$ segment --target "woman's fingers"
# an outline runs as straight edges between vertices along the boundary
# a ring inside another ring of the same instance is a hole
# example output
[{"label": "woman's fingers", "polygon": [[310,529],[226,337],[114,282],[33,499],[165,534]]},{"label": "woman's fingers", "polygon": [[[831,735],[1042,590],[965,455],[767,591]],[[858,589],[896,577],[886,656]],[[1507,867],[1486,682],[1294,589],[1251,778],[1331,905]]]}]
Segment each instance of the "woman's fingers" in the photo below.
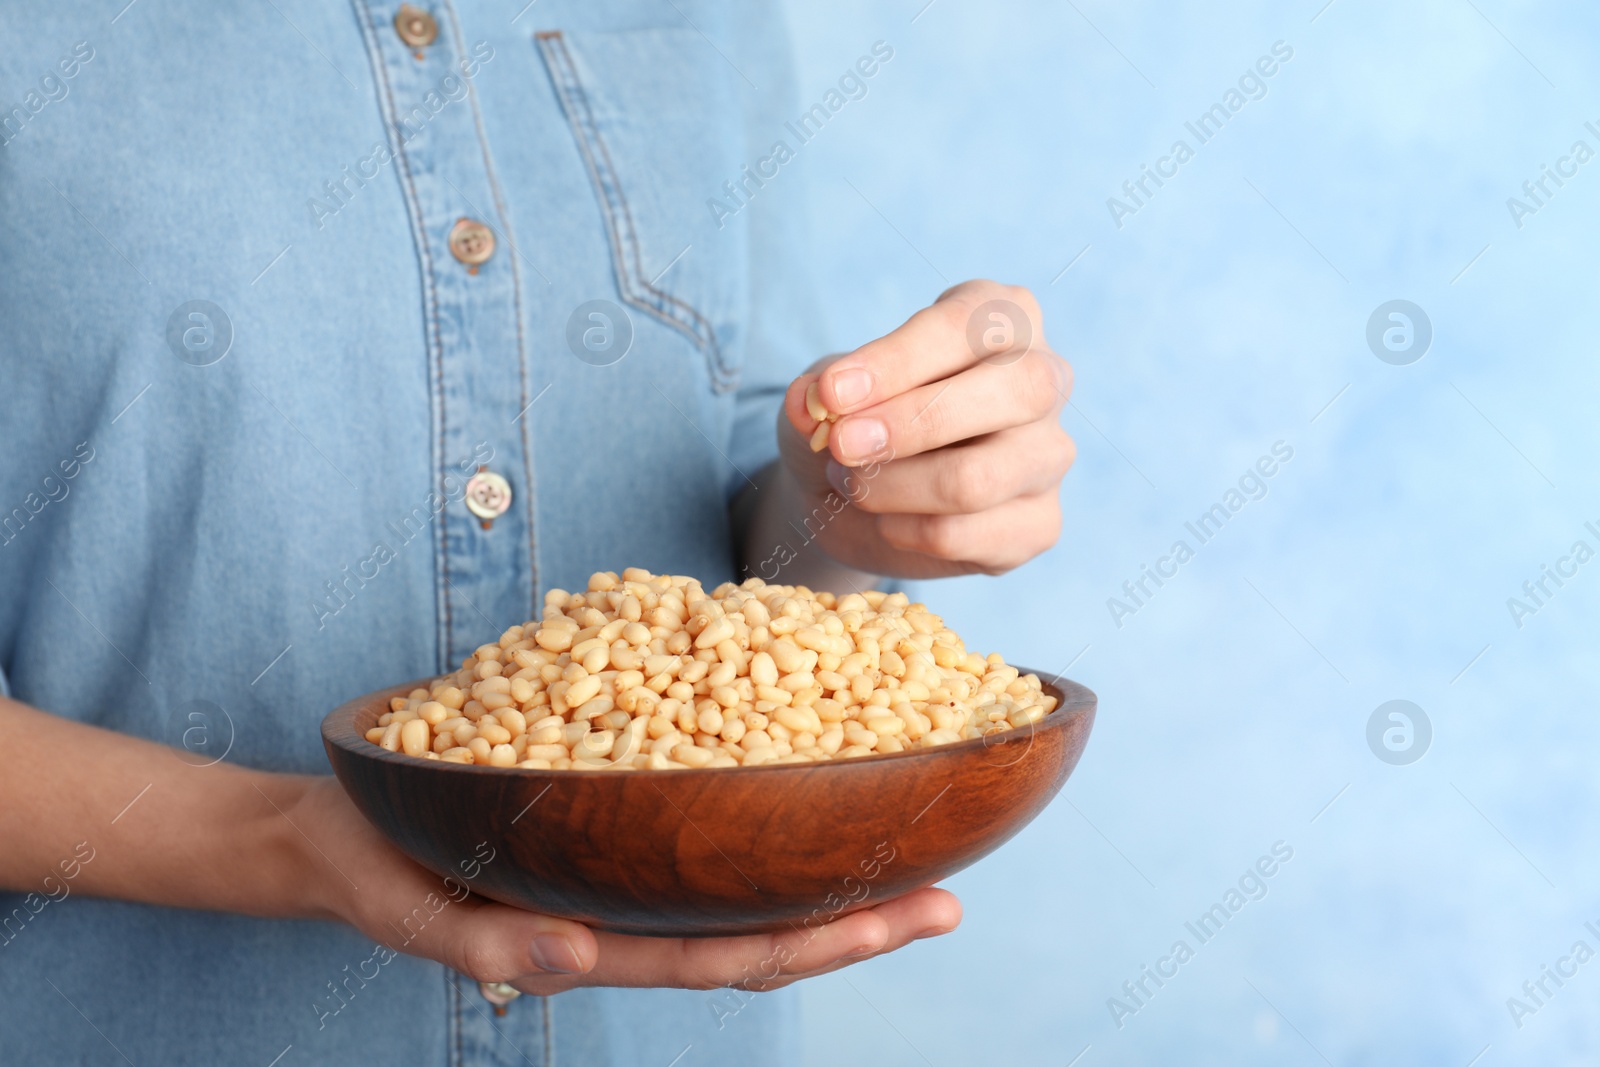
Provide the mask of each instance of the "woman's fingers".
[{"label": "woman's fingers", "polygon": [[873,909],[889,924],[892,934],[882,948],[869,955],[837,960],[815,971],[788,976],[788,980],[793,981],[828,973],[901,948],[913,941],[939,936],[953,931],[961,921],[962,909],[958,899],[948,891],[930,888],[918,891]]},{"label": "woman's fingers", "polygon": [[965,570],[997,574],[1020,565],[1054,544],[1060,532],[1062,519],[1056,491],[1016,498],[979,513],[950,515],[886,514],[878,516],[878,531],[887,543],[902,550],[966,565]]},{"label": "woman's fingers", "polygon": [[1065,403],[1068,388],[1066,363],[1048,349],[1032,349],[1007,364],[980,363],[943,380],[928,383],[837,420],[830,434],[830,448],[836,460],[848,466],[859,466],[886,451],[895,458],[903,458],[996,431],[1049,418]]},{"label": "woman's fingers", "polygon": [[870,476],[833,461],[828,465],[827,480],[859,509],[876,514],[974,514],[1016,498],[1052,490],[1073,463],[1077,452],[1072,438],[1055,421],[1040,421],[880,465]]},{"label": "woman's fingers", "polygon": [[594,934],[599,960],[585,973],[569,975],[536,974],[516,978],[511,984],[527,992],[544,994],[580,985],[709,989],[732,986],[758,991],[771,989],[898,948],[914,940],[947,932],[960,923],[961,907],[955,896],[942,889],[923,889],[871,909],[856,912],[824,924],[799,924],[792,931],[724,938],[682,939],[639,937],[598,932]]},{"label": "woman's fingers", "polygon": [[478,982],[507,983],[527,993],[550,995],[579,986],[671,987],[705,989],[740,984],[752,989],[770,988],[952,928],[960,920],[960,905],[946,890],[926,889],[828,923],[802,922],[782,933],[726,938],[684,939],[634,937],[594,931],[581,923],[511,907],[473,895],[468,878],[441,878],[411,863],[373,830],[331,778],[325,786],[307,794],[321,816],[310,825],[343,832],[343,853],[355,852],[363,860],[362,890],[351,895],[352,910],[336,913],[390,950],[433,959]]},{"label": "woman's fingers", "polygon": [[818,383],[824,405],[837,414],[853,413],[926,384],[942,380],[982,360],[997,364],[1008,362],[1008,355],[1043,343],[1040,310],[1029,290],[984,280],[965,282],[943,293],[932,305],[917,312],[903,326],[839,359],[824,370]]},{"label": "woman's fingers", "polygon": [[[834,516],[816,536],[831,558],[860,569],[912,578],[1009,570],[1050,547],[1062,526],[1057,487],[1075,455],[1074,447],[1058,420],[1074,386],[1071,366],[1047,347],[1038,303],[1026,289],[973,280],[950,289],[896,330],[845,355],[819,362],[788,386],[779,433],[780,455],[809,512]],[[805,400],[809,388],[833,417],[825,438]],[[826,441],[827,455],[807,446]]]},{"label": "woman's fingers", "polygon": [[413,938],[404,950],[429,956],[480,982],[509,982],[534,978],[556,979],[554,985],[591,970],[600,958],[595,933],[582,924],[468,896],[459,901],[450,899],[448,887],[407,914],[395,917],[388,925],[402,938]]},{"label": "woman's fingers", "polygon": [[601,962],[582,984],[625,986],[659,986],[704,989],[751,982],[750,988],[761,988],[761,983],[777,981],[789,968],[816,969],[847,955],[877,952],[890,935],[883,921],[867,910],[812,929],[724,938],[668,939],[597,933]]},{"label": "woman's fingers", "polygon": [[313,846],[325,856],[330,853],[360,872],[361,888],[341,895],[335,914],[390,950],[433,959],[481,981],[506,981],[532,974],[572,974],[592,968],[599,956],[593,933],[584,925],[491,902],[470,892],[472,866],[464,861],[461,877],[443,878],[418,866],[387,841],[356,808],[337,780],[327,777],[306,790],[296,821],[323,842]]},{"label": "woman's fingers", "polygon": [[846,967],[869,958],[898,950],[913,941],[945,934],[955,929],[961,921],[962,909],[959,900],[948,891],[936,887],[916,891],[871,909],[871,913],[883,921],[887,929],[887,938],[874,950],[859,949],[847,955],[831,957],[820,966],[806,966],[814,960],[797,959],[773,987]]}]

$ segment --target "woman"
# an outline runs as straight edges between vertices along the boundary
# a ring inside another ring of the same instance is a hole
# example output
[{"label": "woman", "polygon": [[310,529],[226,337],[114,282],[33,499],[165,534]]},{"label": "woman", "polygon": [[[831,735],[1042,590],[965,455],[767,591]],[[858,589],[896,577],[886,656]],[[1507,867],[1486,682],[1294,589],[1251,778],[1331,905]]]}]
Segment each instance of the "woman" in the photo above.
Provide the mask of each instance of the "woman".
[{"label": "woman", "polygon": [[[763,5],[564,5],[271,3],[240,8],[151,0],[90,21],[62,4],[8,9],[0,165],[0,382],[0,728],[9,756],[0,783],[0,1022],[8,1062],[383,1063],[785,1063],[795,1050],[787,999],[704,993],[739,981],[783,939],[658,940],[620,937],[463,895],[401,926],[442,883],[379,838],[327,775],[316,726],[326,709],[358,693],[455,666],[477,645],[537,614],[545,590],[632,565],[719,581],[751,575],[827,588],[1011,568],[1052,544],[1060,527],[1057,487],[1073,449],[1057,422],[1071,371],[1045,347],[1031,295],[987,282],[958,286],[889,335],[812,371],[835,422],[826,452],[811,452],[804,368],[820,354],[805,275],[795,101],[780,16]],[[774,987],[954,928],[960,905],[932,888],[837,921],[794,951]],[[881,70],[887,45],[864,51],[859,78]]]}]

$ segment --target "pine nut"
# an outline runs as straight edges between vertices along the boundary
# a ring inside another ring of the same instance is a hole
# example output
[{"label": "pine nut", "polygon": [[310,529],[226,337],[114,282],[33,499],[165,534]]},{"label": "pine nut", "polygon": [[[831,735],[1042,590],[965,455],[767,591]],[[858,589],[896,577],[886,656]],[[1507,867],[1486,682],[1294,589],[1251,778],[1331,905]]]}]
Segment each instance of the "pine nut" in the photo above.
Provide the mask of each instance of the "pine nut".
[{"label": "pine nut", "polygon": [[808,732],[814,735],[822,733],[823,728],[818,715],[810,708],[801,708],[779,707],[775,713],[776,721],[797,734]]},{"label": "pine nut", "polygon": [[829,422],[833,417],[821,400],[819,386],[820,378],[809,384],[805,393],[805,404],[808,412],[816,422]]},{"label": "pine nut", "polygon": [[829,421],[819,422],[809,441],[810,450],[815,453],[820,452],[828,448],[832,425]]},{"label": "pine nut", "polygon": [[843,732],[843,740],[854,746],[863,747],[870,750],[876,747],[879,739],[875,732],[865,727],[854,724],[848,724]]},{"label": "pine nut", "polygon": [[690,744],[681,743],[672,750],[672,758],[690,767],[703,767],[709,765],[715,757],[709,750]]},{"label": "pine nut", "polygon": [[400,743],[407,756],[422,756],[430,747],[429,725],[424,719],[416,718],[404,723],[400,728]]},{"label": "pine nut", "polygon": [[542,628],[535,634],[535,641],[540,647],[553,652],[560,652],[572,647],[572,637],[570,632],[563,628],[556,629]]},{"label": "pine nut", "polygon": [[577,741],[572,750],[573,759],[602,759],[610,755],[614,745],[616,735],[610,731],[602,730],[587,733]]},{"label": "pine nut", "polygon": [[490,722],[487,716],[479,724],[477,728],[477,737],[492,745],[509,744],[512,734],[497,722]]}]

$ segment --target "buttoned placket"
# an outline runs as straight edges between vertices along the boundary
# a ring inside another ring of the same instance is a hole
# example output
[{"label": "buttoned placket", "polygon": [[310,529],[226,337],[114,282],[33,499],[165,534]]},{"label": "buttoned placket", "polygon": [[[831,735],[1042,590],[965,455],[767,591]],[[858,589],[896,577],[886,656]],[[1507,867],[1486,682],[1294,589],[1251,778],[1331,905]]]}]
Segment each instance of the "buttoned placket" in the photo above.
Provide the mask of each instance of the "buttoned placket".
[{"label": "buttoned placket", "polygon": [[[465,42],[456,14],[445,0],[408,4],[356,2],[374,64],[395,174],[404,194],[418,253],[425,329],[417,350],[428,359],[433,490],[444,504],[433,521],[441,671],[454,668],[481,643],[497,640],[504,628],[534,616],[537,589],[533,495],[529,432],[528,353],[515,248],[472,84],[486,60],[483,49]],[[460,1067],[547,1064],[551,1045],[549,1001],[481,986],[460,975],[448,974],[452,1063]]]},{"label": "buttoned placket", "polygon": [[[422,347],[429,362],[434,489],[446,503],[435,522],[441,670],[455,667],[480,644],[497,639],[503,628],[536,616],[533,487],[528,427],[529,372],[518,258],[483,130],[473,83],[493,57],[483,45],[464,42],[454,10],[443,0],[427,4],[364,3],[368,40],[378,67],[380,96],[393,150],[395,174],[404,192],[419,253],[425,331]],[[429,19],[438,27],[430,43],[425,29]]]}]

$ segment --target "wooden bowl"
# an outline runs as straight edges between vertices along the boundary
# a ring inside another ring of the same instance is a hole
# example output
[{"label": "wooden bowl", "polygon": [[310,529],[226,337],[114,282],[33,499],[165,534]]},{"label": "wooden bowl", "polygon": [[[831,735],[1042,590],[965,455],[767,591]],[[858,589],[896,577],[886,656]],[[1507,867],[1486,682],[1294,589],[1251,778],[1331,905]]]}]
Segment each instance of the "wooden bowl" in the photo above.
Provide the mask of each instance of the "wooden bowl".
[{"label": "wooden bowl", "polygon": [[360,697],[330,712],[321,724],[325,748],[336,775],[362,812],[408,856],[440,876],[451,876],[487,898],[620,933],[677,937],[731,935],[811,926],[935,883],[992,852],[1034,818],[1057,793],[1078,761],[1092,727],[1097,701],[1091,690],[1068,680],[1044,686],[1059,706],[1034,726],[927,749],[813,764],[661,771],[547,771],[454,764],[391,753],[363,738],[394,698],[428,682],[422,680]]}]

